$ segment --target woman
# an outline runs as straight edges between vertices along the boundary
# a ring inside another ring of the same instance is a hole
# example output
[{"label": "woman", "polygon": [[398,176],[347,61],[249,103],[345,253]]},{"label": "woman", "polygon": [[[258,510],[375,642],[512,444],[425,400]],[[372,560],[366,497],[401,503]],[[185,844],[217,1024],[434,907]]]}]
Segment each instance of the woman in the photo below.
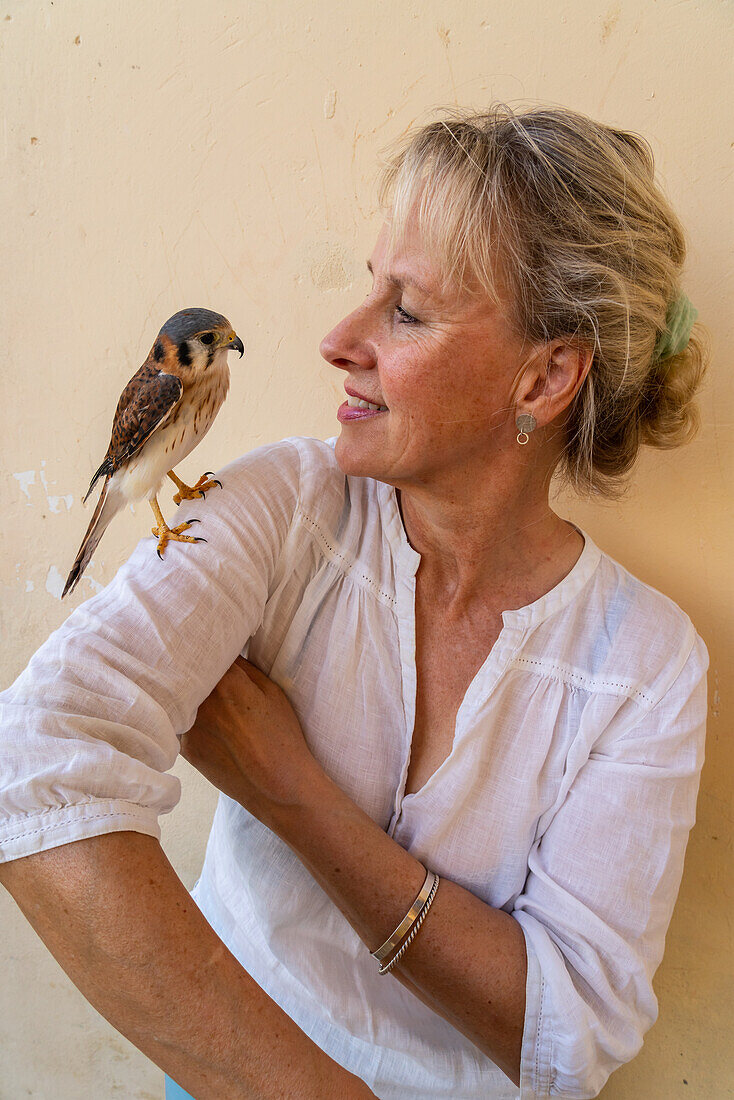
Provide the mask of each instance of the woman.
[{"label": "woman", "polygon": [[[653,181],[652,156],[642,140],[558,108],[517,114],[502,106],[484,115],[435,123],[416,132],[386,170],[387,219],[369,263],[374,284],[365,301],[324,339],[321,353],[346,376],[336,445],[298,438],[259,449],[221,471],[222,488],[196,507],[208,540],[206,557],[173,547],[160,571],[151,570],[152,543],[142,543],[110,586],[76,611],[6,695],[5,728],[23,726],[30,768],[8,749],[6,858],[52,849],[8,865],[2,878],[87,997],[194,1096],[437,1097],[596,1096],[612,1070],[634,1056],[657,1013],[652,984],[680,880],[702,763],[708,654],[689,619],[673,602],[633,577],[548,506],[550,480],[555,471],[583,490],[614,496],[643,443],[671,447],[692,435],[704,353],[678,282],[685,251],[680,225]],[[223,790],[195,898],[209,924],[195,912],[157,845],[157,817],[179,797],[170,768],[183,732],[183,754]]]}]

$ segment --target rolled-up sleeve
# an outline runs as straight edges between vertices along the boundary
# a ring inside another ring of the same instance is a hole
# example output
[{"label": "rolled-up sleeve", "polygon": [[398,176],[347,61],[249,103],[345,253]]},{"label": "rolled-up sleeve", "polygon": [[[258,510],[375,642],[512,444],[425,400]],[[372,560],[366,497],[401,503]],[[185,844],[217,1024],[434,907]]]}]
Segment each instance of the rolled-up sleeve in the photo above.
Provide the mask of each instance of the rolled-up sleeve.
[{"label": "rolled-up sleeve", "polygon": [[658,702],[621,732],[612,728],[600,734],[559,809],[530,854],[528,879],[513,911],[524,932],[528,957],[527,1002],[521,1069],[521,1098],[559,1096],[579,1099],[596,1097],[612,1071],[636,1056],[645,1033],[657,1017],[657,1002],[651,982],[662,957],[665,937],[681,881],[687,838],[693,824],[703,755],[707,705],[706,675],[709,659],[704,642],[694,631],[679,661],[677,674]]},{"label": "rolled-up sleeve", "polygon": [[78,607],[44,643],[12,686],[0,694],[0,861],[11,860],[86,837],[114,831],[133,830],[160,837],[158,815],[171,811],[180,797],[180,781],[168,773],[178,754],[180,735],[192,726],[198,708],[257,629],[288,538],[298,499],[300,475],[299,450],[286,440],[257,449],[217,473],[223,487],[210,490],[206,499],[183,503],[180,518],[200,520],[189,532],[206,539],[206,543],[168,543],[163,560],[158,559],[155,538],[144,538],[107,588]]}]

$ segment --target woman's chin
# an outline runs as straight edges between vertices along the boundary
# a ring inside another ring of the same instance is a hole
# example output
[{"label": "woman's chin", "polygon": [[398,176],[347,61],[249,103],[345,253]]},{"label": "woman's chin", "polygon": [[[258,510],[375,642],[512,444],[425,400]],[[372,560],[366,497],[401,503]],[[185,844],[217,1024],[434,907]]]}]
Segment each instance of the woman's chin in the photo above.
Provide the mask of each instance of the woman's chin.
[{"label": "woman's chin", "polygon": [[369,453],[369,449],[352,440],[345,438],[345,433],[343,429],[335,444],[335,458],[342,471],[346,476],[380,478],[380,464],[375,455]]}]

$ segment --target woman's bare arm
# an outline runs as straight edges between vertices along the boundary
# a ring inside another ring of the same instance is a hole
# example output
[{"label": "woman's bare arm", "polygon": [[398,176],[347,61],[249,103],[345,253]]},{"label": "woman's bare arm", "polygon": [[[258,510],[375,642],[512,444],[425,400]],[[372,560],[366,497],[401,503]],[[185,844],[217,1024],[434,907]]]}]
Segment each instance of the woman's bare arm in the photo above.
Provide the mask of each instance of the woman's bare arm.
[{"label": "woman's bare arm", "polygon": [[[442,878],[430,911],[414,941],[390,973],[488,1055],[515,1084],[519,1084],[524,1019],[527,960],[524,936],[519,924],[506,912],[494,909],[456,883]],[[370,951],[376,950],[394,929],[421,888],[425,877],[422,865],[389,836],[323,773],[303,787],[301,802],[277,808],[269,823],[295,852],[354,928]]]},{"label": "woman's bare arm", "polygon": [[216,935],[193,902],[155,839],[135,832],[118,832],[74,842],[0,866],[0,882],[8,889],[35,930],[80,991],[103,1016],[198,1100],[251,1100],[255,1098],[358,1098],[374,1096],[369,1088],[322,1052],[251,978]]}]

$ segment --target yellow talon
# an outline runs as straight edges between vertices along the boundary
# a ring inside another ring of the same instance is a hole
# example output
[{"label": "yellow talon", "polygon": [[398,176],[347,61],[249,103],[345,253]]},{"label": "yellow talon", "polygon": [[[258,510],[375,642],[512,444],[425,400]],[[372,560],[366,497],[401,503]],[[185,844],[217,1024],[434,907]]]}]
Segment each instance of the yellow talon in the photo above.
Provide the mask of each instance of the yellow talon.
[{"label": "yellow talon", "polygon": [[208,471],[202,475],[194,486],[189,486],[184,483],[175,475],[173,471],[169,471],[168,475],[174,482],[177,486],[179,490],[173,497],[173,502],[178,506],[183,499],[190,500],[205,496],[205,493],[215,485],[221,487],[221,483],[216,479],[210,479]]},{"label": "yellow talon", "polygon": [[186,530],[194,523],[201,522],[197,518],[170,528],[163,517],[155,497],[150,502],[158,524],[150,530],[159,540],[157,553],[161,561],[166,546],[169,541],[192,542],[207,542],[205,538],[185,535],[181,533]]}]

